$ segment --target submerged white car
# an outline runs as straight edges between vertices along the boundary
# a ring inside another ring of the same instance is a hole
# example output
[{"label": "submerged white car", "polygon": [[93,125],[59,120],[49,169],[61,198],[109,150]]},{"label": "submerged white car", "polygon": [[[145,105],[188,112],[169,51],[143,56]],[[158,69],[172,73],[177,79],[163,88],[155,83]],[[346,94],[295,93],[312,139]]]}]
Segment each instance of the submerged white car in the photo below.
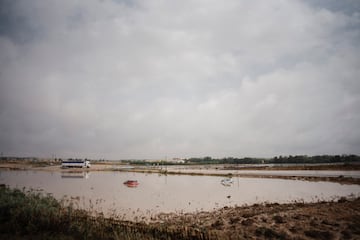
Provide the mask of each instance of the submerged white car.
[{"label": "submerged white car", "polygon": [[231,186],[233,183],[233,179],[229,178],[225,178],[227,179],[222,179],[221,182],[222,185],[227,186]]}]

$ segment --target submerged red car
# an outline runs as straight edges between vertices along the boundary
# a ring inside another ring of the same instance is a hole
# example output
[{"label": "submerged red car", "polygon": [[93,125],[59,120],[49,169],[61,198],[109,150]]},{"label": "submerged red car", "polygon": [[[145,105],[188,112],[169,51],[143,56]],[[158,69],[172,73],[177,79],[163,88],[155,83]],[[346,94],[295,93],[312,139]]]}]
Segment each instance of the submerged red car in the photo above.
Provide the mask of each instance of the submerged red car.
[{"label": "submerged red car", "polygon": [[137,187],[139,184],[140,183],[136,180],[128,180],[124,182],[124,186],[125,185],[128,187]]}]

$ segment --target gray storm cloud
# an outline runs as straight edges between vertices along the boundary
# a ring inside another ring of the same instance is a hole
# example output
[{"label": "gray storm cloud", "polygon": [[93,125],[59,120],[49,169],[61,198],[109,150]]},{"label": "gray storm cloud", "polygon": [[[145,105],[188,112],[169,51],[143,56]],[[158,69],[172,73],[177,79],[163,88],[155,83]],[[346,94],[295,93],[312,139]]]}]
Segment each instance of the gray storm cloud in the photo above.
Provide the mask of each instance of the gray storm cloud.
[{"label": "gray storm cloud", "polygon": [[50,1],[0,0],[0,150],[4,155],[78,157],[117,159],[206,156],[220,157],[231,156],[270,156],[283,154],[360,154],[360,5],[358,1],[265,1],[163,1],[159,0],[133,1]]}]

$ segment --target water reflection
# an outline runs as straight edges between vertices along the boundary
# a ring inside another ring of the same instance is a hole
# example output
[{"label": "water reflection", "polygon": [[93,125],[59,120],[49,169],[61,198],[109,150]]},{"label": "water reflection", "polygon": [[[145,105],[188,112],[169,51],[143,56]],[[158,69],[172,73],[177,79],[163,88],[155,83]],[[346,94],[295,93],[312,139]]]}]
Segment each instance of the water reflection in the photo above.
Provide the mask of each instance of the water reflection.
[{"label": "water reflection", "polygon": [[79,179],[83,178],[88,179],[90,177],[90,173],[88,172],[62,172],[61,174],[61,178],[68,178]]}]

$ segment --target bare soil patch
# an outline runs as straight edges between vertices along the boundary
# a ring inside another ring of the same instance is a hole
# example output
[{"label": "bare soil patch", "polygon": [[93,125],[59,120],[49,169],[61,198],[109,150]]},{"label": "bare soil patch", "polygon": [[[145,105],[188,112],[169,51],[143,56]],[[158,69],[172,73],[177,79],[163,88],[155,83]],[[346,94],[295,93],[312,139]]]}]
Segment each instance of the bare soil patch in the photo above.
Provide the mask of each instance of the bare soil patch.
[{"label": "bare soil patch", "polygon": [[200,212],[196,214],[185,214],[181,215],[169,214],[165,214],[159,215],[157,220],[151,224],[166,225],[170,227],[181,226],[186,229],[189,228],[199,232],[206,232],[215,239],[325,239],[329,240],[334,239],[360,239],[360,198],[349,200],[343,198],[336,202],[303,203],[283,204],[256,204],[251,206],[237,207],[231,208],[225,207],[219,210],[212,212]]}]

